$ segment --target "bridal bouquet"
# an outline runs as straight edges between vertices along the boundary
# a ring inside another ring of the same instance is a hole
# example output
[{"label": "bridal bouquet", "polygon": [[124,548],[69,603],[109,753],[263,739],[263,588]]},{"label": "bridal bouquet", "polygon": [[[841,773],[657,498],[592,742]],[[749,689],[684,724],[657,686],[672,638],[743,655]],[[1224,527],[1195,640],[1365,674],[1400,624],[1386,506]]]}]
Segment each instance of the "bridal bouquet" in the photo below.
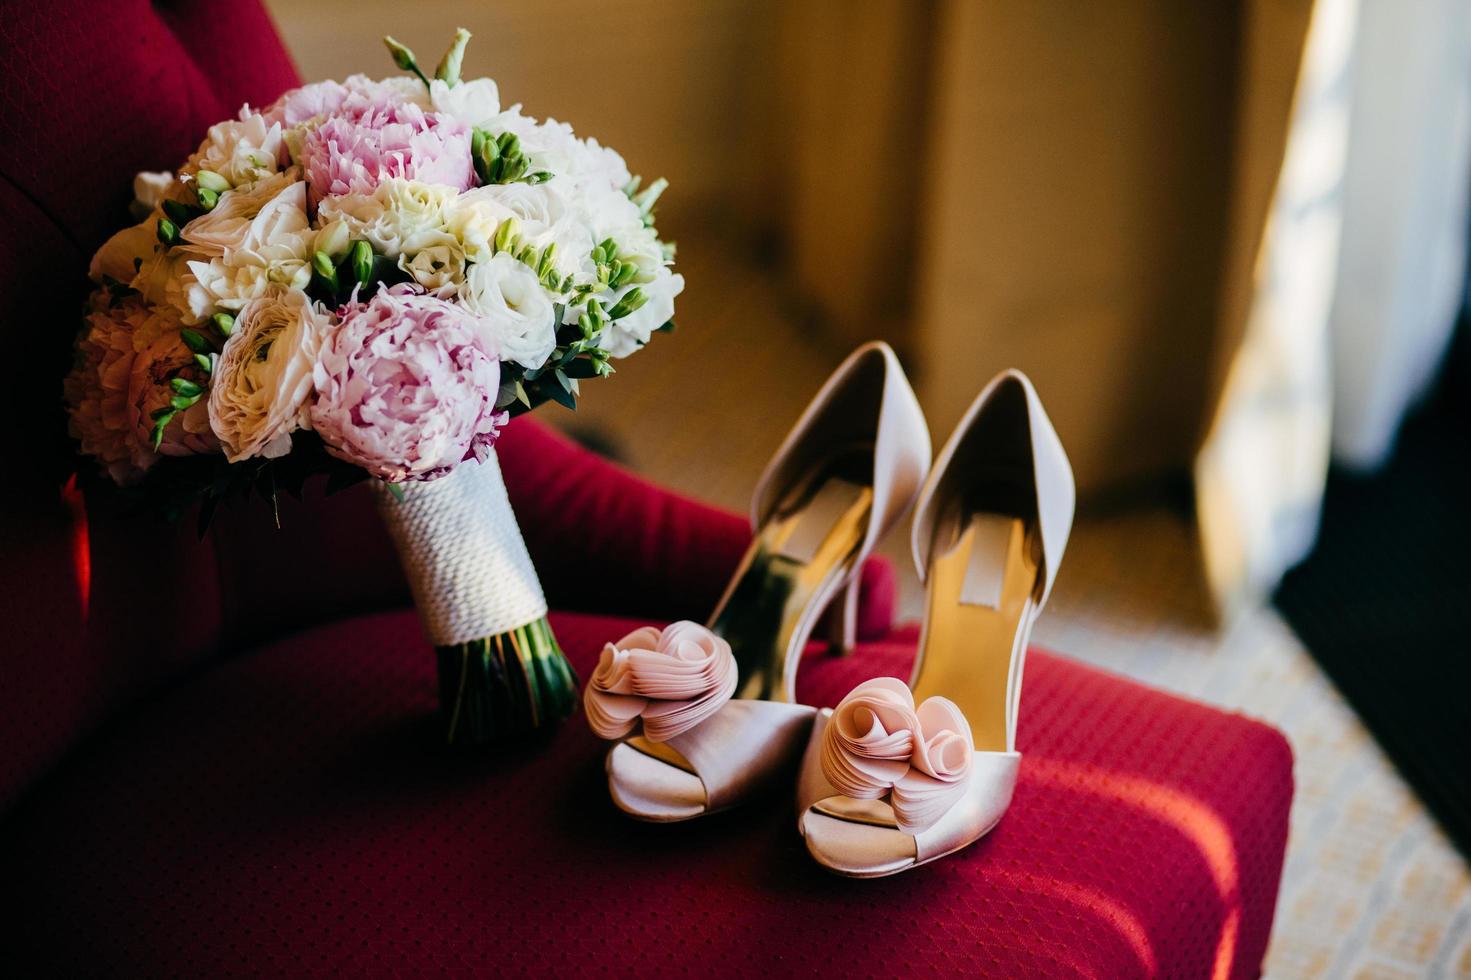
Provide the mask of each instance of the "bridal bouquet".
[{"label": "bridal bouquet", "polygon": [[109,478],[171,508],[199,500],[204,522],[218,501],[240,492],[298,492],[306,476],[326,474],[329,492],[370,479],[439,658],[442,707],[451,741],[480,741],[563,717],[575,703],[574,680],[546,622],[546,604],[508,502],[493,449],[506,419],[548,401],[575,408],[580,382],[612,373],[611,361],[639,350],[657,330],[669,329],[683,278],[672,272],[673,246],[660,240],[652,218],[663,180],[641,189],[619,154],[557,122],[502,107],[494,81],[459,77],[469,33],[461,29],[431,78],[399,42],[384,39],[404,76],[311,83],[214,126],[177,173],[142,173],[135,182],[137,224],[114,235],[92,259],[93,294],[65,389],[73,437]]}]

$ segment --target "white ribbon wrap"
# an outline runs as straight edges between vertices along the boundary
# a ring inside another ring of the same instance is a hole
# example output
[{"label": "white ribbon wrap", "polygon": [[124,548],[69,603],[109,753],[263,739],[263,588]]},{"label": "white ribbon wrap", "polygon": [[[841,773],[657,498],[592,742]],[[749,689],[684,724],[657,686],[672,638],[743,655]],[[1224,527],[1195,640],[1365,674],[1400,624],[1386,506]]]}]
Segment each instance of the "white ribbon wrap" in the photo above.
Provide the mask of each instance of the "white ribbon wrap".
[{"label": "white ribbon wrap", "polygon": [[379,510],[397,546],[423,625],[434,646],[452,645],[507,632],[546,616],[548,606],[509,502],[497,458],[493,452],[483,464],[468,460],[437,481],[402,484],[404,499],[400,503],[382,481],[372,481]]}]

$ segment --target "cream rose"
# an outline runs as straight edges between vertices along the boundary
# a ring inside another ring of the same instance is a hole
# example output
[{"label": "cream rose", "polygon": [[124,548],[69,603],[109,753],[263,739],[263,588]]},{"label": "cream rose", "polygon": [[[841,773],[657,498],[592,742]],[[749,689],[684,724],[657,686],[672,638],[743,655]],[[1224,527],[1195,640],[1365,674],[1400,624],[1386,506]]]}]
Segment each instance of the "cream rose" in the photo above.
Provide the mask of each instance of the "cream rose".
[{"label": "cream rose", "polygon": [[393,178],[381,181],[371,194],[354,193],[327,197],[320,204],[319,215],[323,221],[341,220],[346,223],[353,239],[366,238],[380,254],[395,259],[406,253],[411,255],[432,246],[446,243],[453,239],[447,230],[448,217],[458,193],[454,187]]},{"label": "cream rose", "polygon": [[301,428],[309,428],[308,399],[312,391],[312,372],[329,322],[326,315],[316,310],[306,295],[298,290],[275,289],[243,305],[211,377],[208,405],[211,426],[231,463],[257,456],[276,458],[291,450],[291,434]]},{"label": "cream rose", "polygon": [[555,348],[556,314],[551,298],[531,269],[503,251],[486,262],[476,263],[469,268],[459,294],[460,304],[475,314],[480,327],[488,332],[492,342],[491,349],[499,351],[501,360],[515,362],[528,369],[540,368]]},{"label": "cream rose", "polygon": [[446,298],[451,298],[465,278],[466,264],[464,252],[458,242],[452,240],[441,244],[433,245],[418,252],[411,257],[406,254],[399,256],[398,267],[409,275],[429,293]]}]

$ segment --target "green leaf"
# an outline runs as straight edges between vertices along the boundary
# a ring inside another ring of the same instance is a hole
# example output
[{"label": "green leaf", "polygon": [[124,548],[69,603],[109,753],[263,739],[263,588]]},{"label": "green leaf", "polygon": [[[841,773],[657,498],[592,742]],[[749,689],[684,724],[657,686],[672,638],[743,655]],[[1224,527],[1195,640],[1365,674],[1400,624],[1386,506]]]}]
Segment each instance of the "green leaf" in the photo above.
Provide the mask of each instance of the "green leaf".
[{"label": "green leaf", "polygon": [[163,200],[162,209],[169,220],[177,226],[181,227],[189,223],[198,213],[195,209],[184,203],[173,200]]},{"label": "green leaf", "polygon": [[405,500],[403,486],[399,483],[387,482],[386,486],[390,494],[394,497],[397,502],[401,503]]},{"label": "green leaf", "polygon": [[181,328],[180,333],[181,338],[191,351],[197,355],[206,355],[213,352],[214,348],[200,333],[190,328]]}]

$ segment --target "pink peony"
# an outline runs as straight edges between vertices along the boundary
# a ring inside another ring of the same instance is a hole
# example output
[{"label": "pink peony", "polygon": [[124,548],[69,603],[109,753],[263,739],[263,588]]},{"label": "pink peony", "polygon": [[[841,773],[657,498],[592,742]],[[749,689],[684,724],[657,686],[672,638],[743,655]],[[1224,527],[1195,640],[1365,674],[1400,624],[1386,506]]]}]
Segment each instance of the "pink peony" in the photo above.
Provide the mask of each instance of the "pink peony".
[{"label": "pink peony", "polygon": [[69,429],[85,453],[94,456],[118,484],[134,483],[163,455],[178,456],[219,451],[218,442],[212,434],[204,399],[179,415],[168,425],[158,453],[151,448],[152,412],[169,403],[174,393],[168,385],[172,376],[205,382],[179,332],[181,325],[174,311],[148,306],[136,295],[87,316],[87,328],[77,346],[77,362],[63,384],[70,411]]},{"label": "pink peony", "polygon": [[268,123],[279,123],[284,127],[295,126],[321,116],[331,115],[339,109],[349,94],[348,88],[338,82],[329,80],[305,85],[286,92],[272,105],[260,113]]},{"label": "pink peony", "polygon": [[474,173],[471,157],[471,130],[463,123],[399,99],[384,91],[348,91],[338,109],[304,135],[299,158],[305,169],[313,204],[330,195],[372,192],[381,180],[396,177],[450,186],[461,192],[473,185]]},{"label": "pink peony", "polygon": [[494,409],[500,382],[500,364],[473,316],[460,306],[420,292],[415,286],[404,284],[379,291],[369,302],[344,308],[339,324],[328,333],[313,373],[316,401],[311,412],[312,425],[333,455],[353,463],[390,482],[436,479],[467,459],[485,460],[507,415]]}]

